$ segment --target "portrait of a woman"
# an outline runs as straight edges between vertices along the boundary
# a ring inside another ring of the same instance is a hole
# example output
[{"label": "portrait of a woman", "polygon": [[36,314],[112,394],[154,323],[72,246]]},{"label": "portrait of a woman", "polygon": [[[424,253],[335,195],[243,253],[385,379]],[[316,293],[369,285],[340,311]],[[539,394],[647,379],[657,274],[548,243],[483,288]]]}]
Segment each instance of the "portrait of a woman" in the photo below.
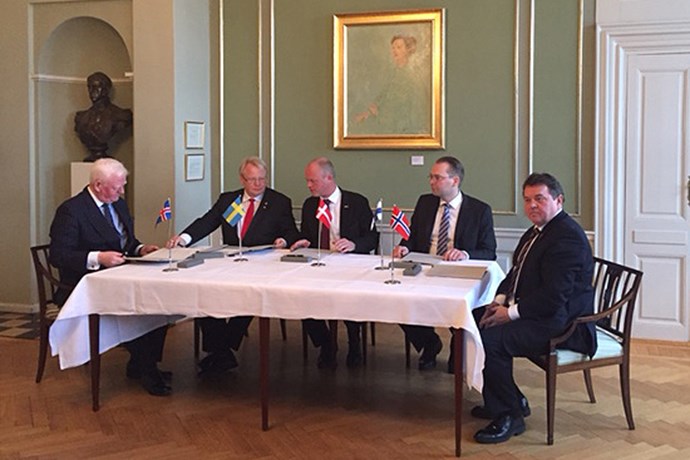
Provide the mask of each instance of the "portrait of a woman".
[{"label": "portrait of a woman", "polygon": [[[388,43],[389,55],[385,66],[379,66],[379,70],[370,70],[372,83],[359,86],[364,94],[359,94],[358,99],[362,101],[369,97],[368,102],[363,105],[351,100],[348,130],[350,134],[371,135],[419,135],[428,134],[431,129],[431,106],[430,102],[431,80],[427,58],[419,55],[417,38],[410,34],[394,34]],[[356,82],[356,77],[351,79],[351,83]]]}]

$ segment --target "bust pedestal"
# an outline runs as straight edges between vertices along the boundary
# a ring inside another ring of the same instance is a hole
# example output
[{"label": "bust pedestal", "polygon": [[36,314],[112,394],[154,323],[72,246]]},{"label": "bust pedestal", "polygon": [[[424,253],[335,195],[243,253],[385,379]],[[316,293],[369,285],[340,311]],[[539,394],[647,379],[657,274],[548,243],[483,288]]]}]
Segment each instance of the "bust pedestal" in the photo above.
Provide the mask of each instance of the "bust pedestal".
[{"label": "bust pedestal", "polygon": [[70,185],[71,197],[82,191],[85,186],[89,183],[90,170],[93,163],[89,162],[72,162],[70,169]]}]

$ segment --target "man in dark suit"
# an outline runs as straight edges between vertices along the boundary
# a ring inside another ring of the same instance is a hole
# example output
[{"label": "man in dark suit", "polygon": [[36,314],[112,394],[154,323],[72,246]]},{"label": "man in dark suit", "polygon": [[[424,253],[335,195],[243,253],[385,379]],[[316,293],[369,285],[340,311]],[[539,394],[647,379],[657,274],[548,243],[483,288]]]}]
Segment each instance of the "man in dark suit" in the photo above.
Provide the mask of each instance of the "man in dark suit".
[{"label": "man in dark suit", "polygon": [[[532,173],[523,184],[523,200],[525,213],[534,225],[522,237],[514,253],[512,268],[498,288],[496,297],[490,305],[475,310],[486,355],[483,393],[484,405],[473,408],[471,414],[476,417],[494,420],[474,435],[479,443],[499,443],[525,431],[524,417],[529,415],[529,405],[513,379],[513,358],[547,353],[549,339],[561,334],[576,317],[593,313],[593,260],[590,245],[583,230],[562,208],[564,197],[561,185],[552,175],[545,173]],[[596,337],[593,323],[579,325],[564,347],[592,356],[596,350]]]},{"label": "man in dark suit", "polygon": [[[119,198],[123,195],[128,172],[120,162],[112,158],[98,159],[91,167],[89,184],[82,192],[67,200],[58,208],[50,229],[50,262],[59,269],[61,282],[74,287],[81,278],[89,272],[120,265],[125,262],[125,256],[145,255],[157,249],[155,245],[143,245],[135,238],[133,222],[125,201]],[[161,358],[167,327],[161,327],[125,344],[131,356],[127,366],[127,377],[140,379],[143,386],[151,395],[164,396],[171,394],[170,380],[171,373],[158,370],[157,363]],[[56,295],[56,304],[63,305],[71,291],[61,290]]]},{"label": "man in dark suit", "polygon": [[[178,235],[173,236],[167,243],[167,247],[192,245],[221,226],[224,244],[238,246],[241,233],[243,246],[272,245],[276,248],[286,248],[297,239],[298,233],[292,213],[291,200],[286,196],[266,186],[267,166],[259,157],[249,157],[244,159],[239,168],[239,176],[243,189],[222,193],[209,211],[193,222]],[[252,319],[249,315],[229,319],[207,318],[200,319],[203,336],[203,348],[208,354],[200,363],[200,375],[222,373],[235,368],[238,364],[232,350],[238,349]],[[228,225],[222,214],[239,195],[245,214],[235,227]]]},{"label": "man in dark suit", "polygon": [[[491,208],[488,204],[463,193],[460,189],[464,176],[464,166],[456,157],[446,156],[438,159],[434,164],[429,175],[429,182],[432,193],[423,195],[419,197],[412,216],[409,239],[394,248],[394,254],[397,259],[403,257],[411,251],[437,255],[448,261],[454,261],[470,259],[496,260],[496,245]],[[436,366],[436,358],[442,347],[442,342],[433,327],[406,325],[401,325],[406,335],[417,351],[421,353],[419,360],[419,370],[427,370]],[[448,364],[448,372],[453,372],[452,341],[451,354]]]},{"label": "man in dark suit", "polygon": [[[328,158],[320,157],[309,162],[305,169],[305,180],[312,196],[306,199],[302,207],[301,230],[302,239],[292,245],[291,250],[303,247],[317,247],[319,239],[319,222],[316,215],[320,200],[324,200],[333,216],[328,234],[321,237],[322,249],[344,253],[352,252],[366,255],[377,248],[378,242],[378,233],[373,225],[372,212],[367,199],[358,193],[343,190],[336,184],[334,166]],[[332,335],[324,320],[304,319],[303,324],[314,345],[321,348],[318,363],[318,368],[336,368],[336,344],[332,343]],[[346,361],[348,367],[358,367],[362,362],[361,341],[360,337],[362,322],[345,321],[348,334],[348,342],[349,346]]]}]

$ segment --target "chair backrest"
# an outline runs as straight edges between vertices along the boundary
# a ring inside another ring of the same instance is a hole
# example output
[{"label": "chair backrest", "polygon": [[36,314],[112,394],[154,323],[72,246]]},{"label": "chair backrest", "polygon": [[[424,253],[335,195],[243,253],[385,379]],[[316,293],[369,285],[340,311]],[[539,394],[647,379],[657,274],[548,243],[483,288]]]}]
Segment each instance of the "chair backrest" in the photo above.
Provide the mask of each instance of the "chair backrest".
[{"label": "chair backrest", "polygon": [[54,299],[57,289],[61,287],[68,287],[59,281],[59,276],[56,268],[50,264],[49,260],[50,252],[50,245],[38,245],[30,248],[32,256],[35,271],[38,290],[40,311],[42,315],[45,315],[47,309],[50,304],[55,304]]},{"label": "chair backrest", "polygon": [[598,327],[619,338],[622,342],[624,347],[628,346],[631,333],[634,309],[643,274],[641,271],[603,259],[594,257],[595,267],[593,281],[593,286],[595,290],[594,309],[595,314],[606,313],[597,322]]}]

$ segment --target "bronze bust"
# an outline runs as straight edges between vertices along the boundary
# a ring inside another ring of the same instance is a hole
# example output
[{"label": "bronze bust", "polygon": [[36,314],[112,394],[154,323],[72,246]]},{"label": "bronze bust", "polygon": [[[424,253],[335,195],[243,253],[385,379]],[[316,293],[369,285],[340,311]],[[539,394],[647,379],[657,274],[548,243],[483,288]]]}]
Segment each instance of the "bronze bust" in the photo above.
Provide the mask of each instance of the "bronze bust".
[{"label": "bronze bust", "polygon": [[116,134],[124,129],[131,127],[133,119],[132,110],[120,108],[110,102],[110,92],[112,88],[112,81],[107,75],[101,72],[96,72],[88,76],[87,81],[88,93],[93,105],[89,109],[77,112],[75,116],[75,130],[81,141],[89,151],[89,155],[83,160],[91,162],[107,156],[108,143]]}]

